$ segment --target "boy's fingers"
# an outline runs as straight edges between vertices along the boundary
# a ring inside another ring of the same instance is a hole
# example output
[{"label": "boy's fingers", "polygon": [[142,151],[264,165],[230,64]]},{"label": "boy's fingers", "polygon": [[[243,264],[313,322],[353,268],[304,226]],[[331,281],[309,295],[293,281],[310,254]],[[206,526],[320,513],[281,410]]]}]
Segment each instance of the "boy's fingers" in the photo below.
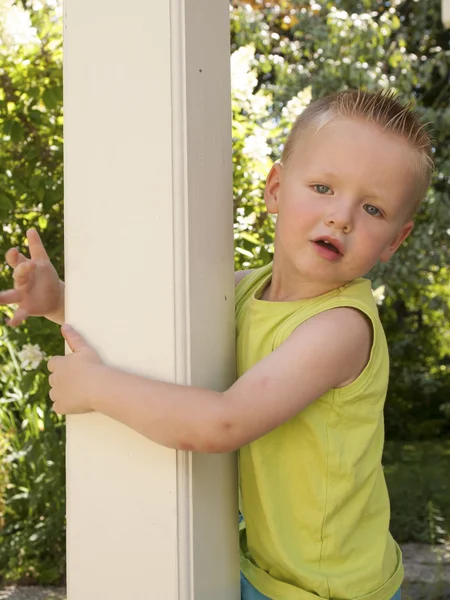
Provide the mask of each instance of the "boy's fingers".
[{"label": "boy's fingers", "polygon": [[26,310],[20,308],[18,309],[17,309],[12,318],[8,321],[8,325],[14,327],[19,325],[27,319],[29,315],[28,314]]},{"label": "boy's fingers", "polygon": [[70,325],[64,324],[61,328],[62,334],[70,348],[72,352],[75,352],[82,349],[84,347],[90,347],[86,340],[84,339],[82,335],[72,328]]},{"label": "boy's fingers", "polygon": [[28,260],[25,262],[21,262],[15,269],[13,273],[13,279],[17,284],[22,285],[27,281],[29,276],[34,270],[36,265],[35,265],[34,261]]},{"label": "boy's fingers", "polygon": [[11,249],[7,251],[5,258],[6,258],[6,261],[10,267],[15,268],[20,264],[27,261],[28,259],[15,248],[11,248]]},{"label": "boy's fingers", "polygon": [[50,260],[44,246],[38,233],[36,229],[32,228],[27,231],[27,236],[30,253],[31,257],[38,260]]},{"label": "boy's fingers", "polygon": [[59,356],[54,356],[48,361],[47,366],[47,367],[50,373],[53,373],[57,367],[58,362],[65,357]]},{"label": "boy's fingers", "polygon": [[11,289],[13,290],[6,290],[2,292],[0,292],[0,305],[15,304],[19,303],[21,299],[21,293],[17,290]]}]

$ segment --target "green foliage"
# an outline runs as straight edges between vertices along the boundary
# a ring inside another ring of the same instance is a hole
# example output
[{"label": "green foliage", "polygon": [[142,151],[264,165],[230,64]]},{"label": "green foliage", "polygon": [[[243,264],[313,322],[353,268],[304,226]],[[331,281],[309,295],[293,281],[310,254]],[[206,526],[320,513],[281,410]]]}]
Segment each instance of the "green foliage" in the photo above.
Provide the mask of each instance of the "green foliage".
[{"label": "green foliage", "polygon": [[439,544],[448,540],[450,529],[450,481],[448,475],[450,468],[450,444],[446,442],[425,442],[404,444],[390,441],[386,446],[384,456],[384,467],[391,503],[391,531],[397,542],[417,542]]},{"label": "green foliage", "polygon": [[[63,194],[62,139],[62,37],[60,17],[44,3],[43,9],[23,11],[21,2],[15,5],[8,0],[0,0],[0,52],[2,64],[0,72],[0,216],[2,223],[0,234],[0,256],[13,244],[25,251],[25,232],[31,225],[38,228],[57,268],[62,271],[63,245],[62,198]],[[63,352],[63,343],[55,325],[31,318],[24,327],[14,330],[0,325],[0,453],[2,457],[0,517],[0,580],[22,580],[49,583],[58,581],[64,572],[65,543],[64,539],[65,499],[64,472],[64,430],[62,420],[53,413],[48,398],[48,386],[45,362],[28,371],[23,367],[20,352],[28,344],[38,344],[49,355]],[[0,289],[7,289],[11,283],[11,272],[5,265],[0,272]],[[12,313],[9,309],[2,309],[4,319]],[[25,23],[28,14],[31,23]]]},{"label": "green foliage", "polygon": [[392,376],[390,380],[389,397],[385,412],[387,434],[393,439],[428,439],[450,434],[450,417],[448,400],[450,392],[449,308],[449,278],[447,269],[442,269],[430,275],[430,282],[428,286],[419,286],[406,282],[397,286],[394,293],[389,294],[381,309],[381,316],[389,337]]},{"label": "green foliage", "polygon": [[6,441],[4,437],[0,437],[0,530],[4,527],[5,521],[4,522],[5,512],[5,497],[6,489],[8,481],[8,471],[6,466],[7,446]]},{"label": "green foliage", "polygon": [[[52,411],[48,401],[48,375],[44,361],[30,371],[20,367],[25,360],[16,350],[16,341],[6,327],[0,327],[1,350],[6,349],[10,359],[0,373],[2,396],[0,400],[0,439],[2,448],[3,466],[7,474],[4,493],[4,520],[0,535],[0,572],[3,579],[34,581],[49,583],[59,581],[64,570],[65,545],[64,530],[65,511],[64,450],[64,421]],[[44,341],[48,337],[57,338],[57,332],[44,331],[39,338]]]}]

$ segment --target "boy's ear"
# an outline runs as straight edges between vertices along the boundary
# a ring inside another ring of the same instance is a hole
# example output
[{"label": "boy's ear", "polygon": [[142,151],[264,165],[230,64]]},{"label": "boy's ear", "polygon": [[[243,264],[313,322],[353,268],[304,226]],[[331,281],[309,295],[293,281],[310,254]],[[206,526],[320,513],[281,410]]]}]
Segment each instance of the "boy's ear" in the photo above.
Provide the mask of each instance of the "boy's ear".
[{"label": "boy's ear", "polygon": [[278,214],[278,197],[279,191],[282,172],[282,165],[279,163],[275,163],[272,167],[267,177],[265,187],[264,198],[267,209],[269,213],[274,214]]},{"label": "boy's ear", "polygon": [[404,224],[395,237],[381,255],[379,260],[382,262],[387,262],[397,250],[410,234],[414,226],[414,222],[411,220]]}]

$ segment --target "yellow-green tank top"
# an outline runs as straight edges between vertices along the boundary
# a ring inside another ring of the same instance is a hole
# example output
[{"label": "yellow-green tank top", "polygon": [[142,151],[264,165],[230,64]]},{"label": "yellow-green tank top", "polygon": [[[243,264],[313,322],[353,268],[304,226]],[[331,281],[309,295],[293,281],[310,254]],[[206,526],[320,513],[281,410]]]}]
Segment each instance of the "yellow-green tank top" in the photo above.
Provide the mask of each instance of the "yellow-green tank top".
[{"label": "yellow-green tank top", "polygon": [[389,600],[400,587],[403,577],[401,552],[389,532],[390,506],[381,460],[384,440],[383,410],[388,382],[389,364],[387,344],[368,279],[360,279],[316,298],[289,302],[269,302],[258,299],[271,278],[272,264],[252,272],[241,281],[236,288],[237,374],[241,375],[275,349],[303,322],[317,314],[338,307],[353,307],[369,317],[373,327],[373,343],[368,364],[356,380],[343,388],[332,389],[286,423],[241,449],[239,456],[241,510],[244,516],[241,534],[241,569],[249,581],[262,593],[275,600],[314,600],[323,599],[358,600]]}]

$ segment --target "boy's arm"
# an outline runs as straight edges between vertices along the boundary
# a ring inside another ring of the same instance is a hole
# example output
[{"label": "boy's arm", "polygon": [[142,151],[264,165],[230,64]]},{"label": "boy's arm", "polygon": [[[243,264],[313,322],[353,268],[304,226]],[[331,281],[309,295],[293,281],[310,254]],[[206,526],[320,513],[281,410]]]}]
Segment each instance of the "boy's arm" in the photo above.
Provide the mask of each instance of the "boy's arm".
[{"label": "boy's arm", "polygon": [[160,444],[177,449],[211,453],[219,453],[232,451],[258,438],[290,419],[331,388],[340,387],[355,379],[364,368],[368,360],[372,341],[371,326],[362,314],[351,308],[339,308],[322,313],[300,325],[282,345],[247,372],[224,393],[193,387],[179,386],[129,374],[103,365],[93,349],[73,330],[63,328],[63,332],[74,354],[64,357],[53,357],[49,363],[52,400],[56,411],[65,414],[95,410],[121,422]]}]

